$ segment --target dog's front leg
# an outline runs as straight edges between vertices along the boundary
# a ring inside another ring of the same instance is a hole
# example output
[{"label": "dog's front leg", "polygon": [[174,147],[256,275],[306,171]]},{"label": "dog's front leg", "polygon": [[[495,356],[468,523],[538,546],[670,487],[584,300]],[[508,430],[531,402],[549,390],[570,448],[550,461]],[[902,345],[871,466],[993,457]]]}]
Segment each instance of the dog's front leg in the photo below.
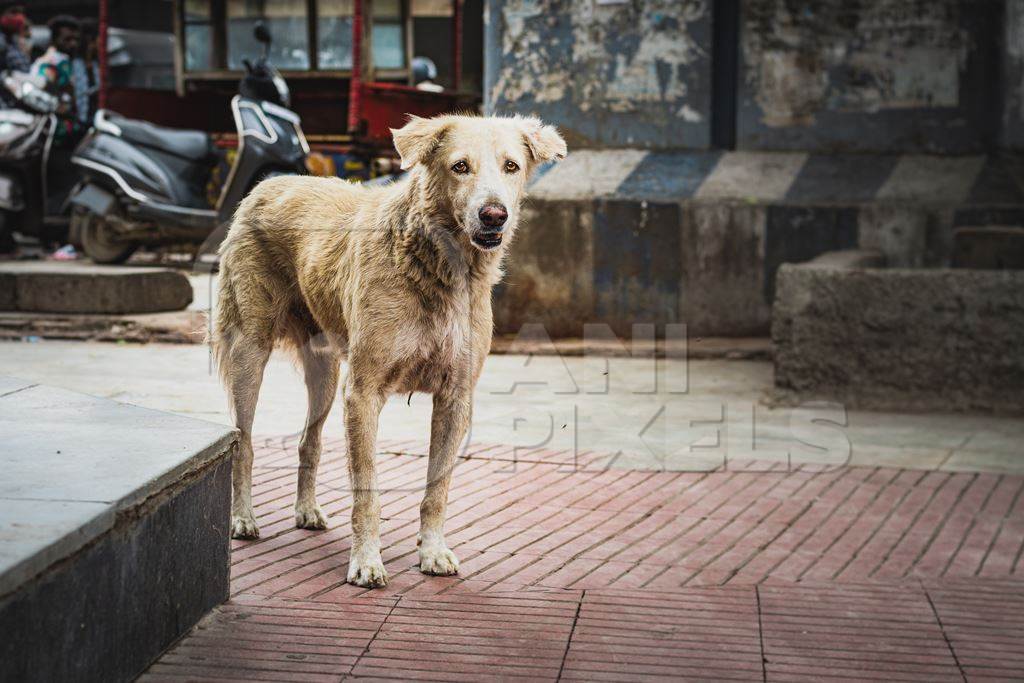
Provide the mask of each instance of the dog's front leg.
[{"label": "dog's front leg", "polygon": [[353,492],[352,526],[353,535],[347,581],[365,587],[381,587],[387,584],[387,575],[381,558],[379,526],[380,520],[380,502],[375,467],[375,445],[379,415],[384,403],[383,395],[379,392],[346,388],[344,405],[348,446],[348,457],[350,482]]},{"label": "dog's front leg", "polygon": [[472,403],[472,389],[460,389],[451,393],[441,392],[434,394],[427,482],[420,510],[420,532],[417,540],[420,570],[425,574],[446,576],[458,573],[459,564],[455,554],[446,546],[443,529],[449,488],[457,450],[469,426]]}]

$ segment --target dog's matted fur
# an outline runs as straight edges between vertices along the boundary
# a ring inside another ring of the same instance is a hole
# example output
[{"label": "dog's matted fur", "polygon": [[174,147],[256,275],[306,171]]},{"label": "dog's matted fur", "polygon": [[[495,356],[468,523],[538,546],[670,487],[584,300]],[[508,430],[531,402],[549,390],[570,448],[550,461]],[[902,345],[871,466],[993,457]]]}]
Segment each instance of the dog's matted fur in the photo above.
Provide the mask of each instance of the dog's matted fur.
[{"label": "dog's matted fur", "polygon": [[305,375],[310,406],[299,448],[300,465],[294,518],[298,527],[323,529],[327,522],[314,497],[321,431],[337,390],[340,360],[347,355],[348,371],[343,391],[350,481],[353,493],[352,542],[348,580],[362,586],[383,586],[388,579],[380,556],[378,495],[374,459],[379,412],[389,394],[421,391],[433,394],[428,476],[420,512],[419,557],[421,572],[442,575],[456,574],[459,562],[444,542],[443,527],[452,463],[470,422],[473,390],[490,346],[492,330],[491,289],[500,276],[501,259],[515,229],[526,180],[539,163],[565,156],[566,145],[555,129],[532,118],[446,116],[432,119],[415,118],[393,134],[407,177],[393,185],[369,189],[334,178],[280,177],[263,182],[241,203],[221,250],[220,291],[213,336],[215,354],[242,439],[233,471],[232,534],[239,539],[259,536],[251,505],[252,423],[264,367],[275,344],[294,347]]}]

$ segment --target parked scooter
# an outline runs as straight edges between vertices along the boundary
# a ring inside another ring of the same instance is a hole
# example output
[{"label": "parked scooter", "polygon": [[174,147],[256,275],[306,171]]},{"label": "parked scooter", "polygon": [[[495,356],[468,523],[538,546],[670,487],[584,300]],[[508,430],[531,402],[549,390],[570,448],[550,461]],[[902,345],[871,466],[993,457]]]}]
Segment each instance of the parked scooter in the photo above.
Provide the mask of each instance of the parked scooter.
[{"label": "parked scooter", "polygon": [[13,232],[45,242],[62,240],[67,229],[66,199],[77,178],[77,170],[63,158],[63,163],[57,163],[53,142],[58,123],[59,98],[45,91],[45,82],[41,77],[15,72],[5,72],[0,78],[6,100],[17,107],[0,109],[0,241],[5,251],[12,246]]},{"label": "parked scooter", "polygon": [[238,150],[215,204],[207,199],[207,183],[223,156],[206,132],[170,129],[122,117],[105,109],[97,112],[92,129],[71,158],[86,178],[72,198],[71,232],[88,256],[99,263],[123,263],[139,246],[186,242],[202,243],[218,228],[227,224],[240,200],[260,181],[273,175],[306,173],[305,160],[309,150],[298,115],[290,110],[290,94],[284,79],[266,59],[272,37],[263,25],[258,23],[253,33],[264,49],[254,65],[245,59],[246,72],[231,106],[238,134]]}]

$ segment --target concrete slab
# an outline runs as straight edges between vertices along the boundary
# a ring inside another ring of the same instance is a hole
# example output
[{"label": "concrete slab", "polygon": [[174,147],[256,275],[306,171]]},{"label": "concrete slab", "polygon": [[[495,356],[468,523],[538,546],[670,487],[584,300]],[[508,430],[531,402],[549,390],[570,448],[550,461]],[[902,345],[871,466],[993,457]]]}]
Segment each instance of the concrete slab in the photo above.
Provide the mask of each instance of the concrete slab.
[{"label": "concrete slab", "polygon": [[768,153],[743,151],[724,155],[699,188],[695,196],[699,199],[722,199],[766,201],[777,201],[784,197],[806,161],[808,155],[801,153]]},{"label": "concrete slab", "polygon": [[0,487],[0,499],[21,499],[101,502],[126,507],[143,500],[191,470],[200,468],[222,453],[235,438],[232,430],[216,424],[101,399],[47,386],[34,386],[0,398],[0,471],[5,472]]},{"label": "concrete slab", "polygon": [[832,202],[847,203],[872,201],[898,161],[900,156],[891,154],[861,155],[811,154],[788,190],[786,200],[792,202]]},{"label": "concrete slab", "polygon": [[792,393],[796,400],[830,399],[861,408],[908,411],[952,411],[1024,414],[1024,357],[1018,340],[1024,320],[1024,272],[1009,270],[924,269],[827,269],[788,264],[780,270],[780,283],[774,305],[775,381],[783,397]]},{"label": "concrete slab", "polygon": [[111,506],[97,502],[39,500],[21,500],[0,498],[0,596],[12,592],[45,569],[80,549],[112,526],[115,512]]},{"label": "concrete slab", "polygon": [[[1024,419],[966,414],[859,411],[835,405],[816,414],[811,406],[772,405],[764,400],[773,387],[772,363],[761,361],[692,360],[659,361],[659,386],[653,388],[650,359],[504,355],[488,357],[477,389],[472,426],[473,441],[561,449],[624,450],[615,468],[655,468],[662,461],[688,468],[722,455],[781,460],[789,452],[828,462],[834,456],[802,444],[800,439],[848,449],[853,463],[866,465],[877,464],[932,470],[951,451],[966,448],[979,455],[962,461],[976,471],[1000,470],[1007,465],[984,456],[1005,454],[1017,473],[1024,473],[1024,458],[1019,458]],[[229,410],[219,380],[211,370],[207,348],[194,345],[120,345],[93,343],[44,342],[0,345],[0,368],[16,368],[28,380],[96,393],[114,399],[230,424]],[[306,395],[302,379],[289,358],[275,353],[267,367],[254,430],[261,435],[299,434],[305,417]],[[390,398],[382,412],[379,438],[425,441],[429,433],[431,402],[429,395],[415,394],[409,403],[406,396]],[[337,401],[325,426],[325,438],[344,439],[341,404]],[[722,439],[718,454],[689,450],[692,444]],[[817,417],[827,417],[824,424],[808,422]],[[681,380],[686,393],[675,393]]]},{"label": "concrete slab", "polygon": [[939,470],[953,472],[971,472],[980,470],[1005,474],[1018,474],[1024,466],[1024,457],[1019,450],[1014,453],[972,450],[963,449],[954,451],[941,465]]},{"label": "concrete slab", "polygon": [[138,504],[222,456],[235,438],[234,432],[224,426],[88,396],[5,376],[0,382],[0,480],[0,595],[6,594],[62,558],[72,554],[112,527],[116,514]]},{"label": "concrete slab", "polygon": [[588,199],[614,194],[617,189],[643,160],[647,154],[644,150],[583,150],[572,153],[533,183],[529,190],[530,196],[535,198]]},{"label": "concrete slab", "polygon": [[987,158],[981,156],[959,157],[946,157],[923,155],[907,155],[902,157],[893,170],[888,180],[878,191],[877,198],[883,200],[917,201],[943,203],[963,202],[968,198],[976,178],[984,165]]},{"label": "concrete slab", "polygon": [[0,375],[0,397],[20,391],[33,385],[33,383],[28,381],[12,377]]},{"label": "concrete slab", "polygon": [[51,681],[130,681],[228,595],[229,520],[231,458],[224,458],[137,507],[117,515],[112,528],[0,600],[0,680],[45,683]]},{"label": "concrete slab", "polygon": [[916,447],[910,446],[892,447],[866,444],[852,450],[849,464],[853,466],[888,467],[900,469],[923,470],[932,470],[940,468],[952,453],[949,449]]},{"label": "concrete slab", "polygon": [[615,197],[653,201],[677,201],[689,199],[693,196],[706,176],[713,170],[721,156],[721,151],[677,153],[653,152],[645,157],[617,188]]},{"label": "concrete slab", "polygon": [[130,680],[204,614],[226,598],[231,457],[236,437],[234,431],[224,426],[102,399],[3,376],[0,380],[0,560],[0,661],[1,680]]},{"label": "concrete slab", "polygon": [[0,310],[60,313],[96,313],[103,314],[144,313],[184,309],[192,300],[192,289],[185,274],[179,271],[161,268],[105,266],[88,263],[40,262],[12,262],[0,264],[0,287],[5,293],[0,300]]}]

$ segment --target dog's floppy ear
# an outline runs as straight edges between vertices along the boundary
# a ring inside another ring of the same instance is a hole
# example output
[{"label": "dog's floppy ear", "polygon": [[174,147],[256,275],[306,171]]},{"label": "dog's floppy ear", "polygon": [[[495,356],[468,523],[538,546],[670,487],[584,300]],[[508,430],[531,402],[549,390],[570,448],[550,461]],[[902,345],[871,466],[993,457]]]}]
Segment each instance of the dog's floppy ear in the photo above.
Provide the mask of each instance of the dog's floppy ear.
[{"label": "dog's floppy ear", "polygon": [[411,115],[407,124],[399,129],[391,129],[395,147],[401,158],[401,170],[408,170],[418,163],[424,162],[431,153],[437,149],[447,128],[446,121],[439,119],[427,119]]},{"label": "dog's floppy ear", "polygon": [[567,145],[554,126],[545,125],[535,117],[527,117],[520,120],[520,124],[527,147],[535,161],[542,162],[564,158],[567,153]]}]

